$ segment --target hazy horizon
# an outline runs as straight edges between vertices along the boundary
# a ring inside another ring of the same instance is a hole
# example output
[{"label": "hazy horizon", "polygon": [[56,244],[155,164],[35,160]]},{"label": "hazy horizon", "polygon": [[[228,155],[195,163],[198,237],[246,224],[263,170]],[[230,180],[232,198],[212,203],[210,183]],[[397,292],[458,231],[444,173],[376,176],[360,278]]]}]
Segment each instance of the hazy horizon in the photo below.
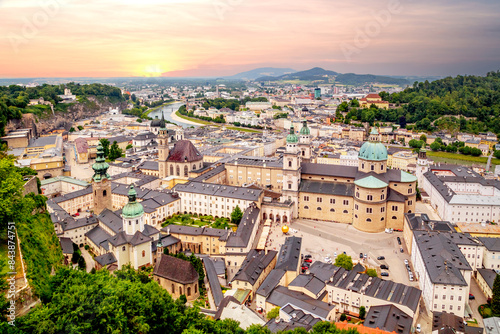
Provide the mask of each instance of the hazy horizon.
[{"label": "hazy horizon", "polygon": [[482,0],[474,2],[444,0],[438,3],[427,0],[416,2],[408,0],[369,1],[363,0],[353,3],[319,0],[307,2],[276,0],[271,2],[238,0],[146,0],[140,2],[129,0],[82,1],[78,0],[0,0],[1,35],[0,78],[57,78],[76,77],[99,78],[130,77],[162,77],[200,78],[228,76],[262,67],[292,68],[298,71],[318,67],[343,73],[414,76],[454,76],[458,74],[482,75],[500,69],[500,3],[492,0]]}]

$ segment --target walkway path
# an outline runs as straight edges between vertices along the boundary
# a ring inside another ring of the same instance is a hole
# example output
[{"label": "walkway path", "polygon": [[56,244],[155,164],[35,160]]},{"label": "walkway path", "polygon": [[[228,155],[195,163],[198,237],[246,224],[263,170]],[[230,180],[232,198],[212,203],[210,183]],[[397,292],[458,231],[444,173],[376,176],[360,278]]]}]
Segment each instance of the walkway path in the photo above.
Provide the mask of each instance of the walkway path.
[{"label": "walkway path", "polygon": [[88,251],[84,248],[80,248],[81,250],[82,256],[84,257],[86,264],[86,271],[89,272],[95,267],[95,262],[94,260]]}]

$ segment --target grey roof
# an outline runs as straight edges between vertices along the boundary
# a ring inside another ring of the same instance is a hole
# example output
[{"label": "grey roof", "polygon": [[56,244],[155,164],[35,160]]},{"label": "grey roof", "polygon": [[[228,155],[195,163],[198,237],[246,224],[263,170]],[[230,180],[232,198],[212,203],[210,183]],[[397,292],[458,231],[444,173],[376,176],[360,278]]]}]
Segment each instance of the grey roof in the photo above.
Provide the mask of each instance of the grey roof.
[{"label": "grey roof", "polygon": [[144,162],[140,164],[137,168],[140,170],[142,169],[153,170],[158,171],[159,170],[158,163],[157,161],[144,161]]},{"label": "grey roof", "polygon": [[93,259],[102,266],[105,266],[114,263],[118,262],[117,261],[113,253],[109,252],[111,253],[107,253],[96,257]]},{"label": "grey roof", "polygon": [[226,248],[231,247],[238,247],[245,248],[248,246],[255,224],[258,224],[259,219],[260,215],[260,209],[253,203],[245,210],[239,225],[236,232],[233,232],[229,234],[226,244]]},{"label": "grey roof", "polygon": [[281,319],[277,322],[276,323],[275,319],[270,319],[266,324],[265,326],[273,333],[284,332],[291,331],[299,327],[303,328],[307,331],[311,330],[311,326],[297,322],[293,321],[294,320],[288,321],[288,322]]},{"label": "grey roof", "polygon": [[415,231],[414,237],[428,274],[431,280],[435,284],[447,284],[452,285],[467,286],[467,282],[460,271],[463,270],[472,270],[465,257],[456,244],[443,234],[433,232]]},{"label": "grey roof", "polygon": [[301,274],[296,277],[289,285],[289,287],[299,287],[304,288],[312,293],[317,296],[323,291],[326,285],[325,282],[311,274]]},{"label": "grey roof", "polygon": [[139,187],[141,187],[145,185],[158,179],[157,177],[150,175],[144,174],[138,171],[133,171],[129,172],[125,172],[118,174],[114,175],[109,179],[113,182],[114,187],[117,184],[127,187],[127,192],[129,185],[127,184],[122,184],[116,181],[125,178],[131,178],[135,179],[134,184],[134,186]]},{"label": "grey roof", "polygon": [[363,293],[368,296],[398,304],[404,305],[415,311],[419,302],[422,291],[416,288],[391,281],[381,279],[377,277],[370,277],[366,274],[360,273],[361,271],[356,267],[349,271],[343,268],[337,267],[335,273],[328,284],[343,289]]},{"label": "grey roof", "polygon": [[302,180],[300,184],[299,191],[302,192],[314,193],[331,195],[346,196],[352,197],[354,194],[354,183],[327,182],[307,180]]},{"label": "grey roof", "polygon": [[478,239],[482,242],[486,249],[489,251],[497,252],[498,250],[500,253],[500,238],[496,238],[492,237],[493,238],[485,237],[479,237]]},{"label": "grey roof", "polygon": [[108,209],[104,209],[98,216],[98,220],[111,229],[115,234],[119,233],[123,231],[123,219],[114,212]]},{"label": "grey roof", "polygon": [[282,307],[281,311],[288,315],[288,319],[281,319],[277,322],[273,319],[269,320],[266,326],[271,332],[275,333],[281,331],[287,331],[295,329],[293,328],[301,327],[308,331],[318,322],[319,322],[323,319],[321,319],[303,311],[301,308],[297,308],[290,304],[288,304]]},{"label": "grey roof", "polygon": [[265,297],[268,297],[273,290],[280,282],[282,278],[285,274],[285,270],[281,269],[273,269],[268,275],[262,283],[256,292],[256,294],[261,295]]},{"label": "grey roof", "polygon": [[85,232],[85,236],[91,240],[95,245],[99,247],[103,246],[103,243],[107,242],[107,240],[112,236],[104,230],[101,227],[97,226],[91,230],[86,233]]},{"label": "grey roof", "polygon": [[[212,177],[225,171],[225,166],[226,165],[222,164],[198,176],[191,181],[198,182],[202,182]],[[206,166],[205,168],[202,169],[206,169]]]},{"label": "grey roof", "polygon": [[316,277],[325,282],[329,281],[334,275],[335,273],[339,268],[335,266],[334,265],[319,261],[314,261],[310,267],[309,269],[309,273],[314,275]]},{"label": "grey roof", "polygon": [[500,334],[500,317],[489,317],[491,318],[487,318],[483,319],[484,327],[485,334]]},{"label": "grey roof", "polygon": [[280,250],[276,264],[276,269],[282,269],[286,271],[297,271],[301,260],[301,248],[302,238],[293,236],[291,237],[286,237],[285,241]]},{"label": "grey roof", "polygon": [[247,282],[253,286],[262,273],[270,264],[275,258],[278,252],[270,250],[267,254],[263,251],[258,251],[254,249],[247,254],[245,259],[240,268],[234,277],[233,281],[237,280]]},{"label": "grey roof", "polygon": [[493,288],[494,281],[497,275],[496,271],[492,269],[480,268],[477,269],[481,275],[490,288],[490,289],[494,289]]},{"label": "grey roof", "polygon": [[97,225],[97,219],[95,216],[76,219],[70,216],[57,222],[61,227],[63,231],[68,231],[70,230],[87,226]]},{"label": "grey roof", "polygon": [[408,223],[409,226],[412,231],[436,231],[453,233],[457,231],[451,226],[451,224],[447,221],[439,221],[430,219],[427,214],[405,213],[405,219]]},{"label": "grey roof", "polygon": [[57,135],[52,135],[54,136],[46,136],[42,137],[34,138],[31,139],[28,145],[28,147],[38,147],[50,145],[55,145],[58,137]]},{"label": "grey roof", "polygon": [[145,236],[142,232],[138,231],[136,231],[134,235],[130,235],[124,232],[117,233],[116,235],[108,239],[108,242],[112,244],[114,246],[120,246],[125,244],[129,244],[133,246],[139,245],[144,243],[151,242],[152,238]]},{"label": "grey roof", "polygon": [[60,237],[59,239],[63,254],[73,254],[74,250],[73,247],[73,243],[71,239],[66,237]]},{"label": "grey roof", "polygon": [[222,229],[218,229],[206,227],[201,227],[187,226],[171,224],[161,229],[161,231],[169,234],[173,233],[177,234],[194,235],[204,235],[213,237],[217,237],[221,240],[226,240],[229,234],[229,230]]},{"label": "grey roof", "polygon": [[354,166],[346,166],[326,164],[308,163],[302,163],[301,166],[302,170],[302,174],[320,175],[331,176],[337,176],[346,178],[353,178],[357,175],[358,167]]},{"label": "grey roof", "polygon": [[87,188],[79,190],[60,196],[52,198],[53,201],[58,204],[59,203],[74,199],[83,196],[90,194],[92,194],[92,188],[91,186],[87,187]]},{"label": "grey roof", "polygon": [[180,240],[180,239],[170,235],[169,235],[162,237],[160,235],[160,240],[157,241],[159,242],[152,242],[152,252],[155,252],[157,249],[158,245],[159,245],[164,248],[175,244],[181,241]]},{"label": "grey roof", "polygon": [[210,285],[210,290],[212,294],[214,301],[215,305],[218,307],[224,297],[222,291],[219,281],[214,263],[210,257],[204,257],[203,260],[208,281]]},{"label": "grey roof", "polygon": [[259,157],[245,156],[241,155],[227,162],[229,164],[247,165],[250,166],[262,166],[279,168],[283,168],[283,162],[282,158],[268,157]]},{"label": "grey roof", "polygon": [[467,233],[448,233],[443,235],[445,236],[445,237],[453,241],[456,245],[477,246],[482,246],[482,245],[478,240]]},{"label": "grey roof", "polygon": [[214,265],[217,275],[221,275],[224,276],[226,271],[226,266],[224,258],[211,257],[212,262]]},{"label": "grey roof", "polygon": [[397,307],[389,304],[387,305],[371,306],[367,314],[365,319],[364,326],[372,328],[378,328],[383,330],[387,332],[394,333],[408,334],[410,333],[413,320],[414,319]]},{"label": "grey roof", "polygon": [[282,307],[288,304],[292,304],[293,306],[301,309],[308,313],[312,314],[323,319],[327,319],[329,313],[335,308],[335,304],[329,304],[313,298],[301,292],[291,290],[283,286],[279,286],[274,289],[270,295],[266,300],[270,304]]},{"label": "grey roof", "polygon": [[251,201],[257,201],[262,193],[262,190],[252,189],[244,187],[229,186],[217,184],[206,183],[193,181],[183,184],[177,184],[173,189],[178,192],[183,192],[200,194],[204,195],[217,196],[229,198],[239,199]]}]

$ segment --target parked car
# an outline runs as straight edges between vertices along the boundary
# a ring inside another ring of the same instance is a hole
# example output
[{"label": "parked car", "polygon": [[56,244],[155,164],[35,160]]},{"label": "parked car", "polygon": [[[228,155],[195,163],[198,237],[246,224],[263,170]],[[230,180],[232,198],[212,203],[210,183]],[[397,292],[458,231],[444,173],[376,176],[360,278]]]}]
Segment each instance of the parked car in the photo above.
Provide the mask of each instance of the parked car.
[{"label": "parked car", "polygon": [[334,252],[334,257],[337,257],[337,252]]},{"label": "parked car", "polygon": [[303,261],[307,263],[312,263],[313,262],[311,258],[307,258]]},{"label": "parked car", "polygon": [[302,269],[302,273],[306,273],[304,272],[309,269],[307,266],[302,266],[301,269]]},{"label": "parked car", "polygon": [[363,253],[359,253],[360,260],[361,259],[363,259]]},{"label": "parked car", "polygon": [[475,298],[475,296],[473,294],[469,293],[469,300],[474,300]]},{"label": "parked car", "polygon": [[379,275],[387,277],[389,276],[389,273],[387,272],[383,272]]},{"label": "parked car", "polygon": [[377,260],[385,260],[385,257],[384,256],[381,256],[377,257]]},{"label": "parked car", "polygon": [[419,324],[417,324],[416,328],[416,332],[419,333],[421,332],[421,325]]},{"label": "parked car", "polygon": [[401,245],[402,243],[400,238],[398,235],[397,240],[398,244]]},{"label": "parked car", "polygon": [[388,270],[389,268],[387,265],[383,264],[381,265],[380,266],[381,269],[385,269]]},{"label": "parked car", "polygon": [[410,262],[406,259],[404,259],[405,266],[406,265],[410,264],[408,263]]},{"label": "parked car", "polygon": [[332,263],[332,259],[329,257],[325,257],[324,262],[329,263],[327,264],[331,264]]},{"label": "parked car", "polygon": [[365,260],[367,258],[367,254],[365,252],[364,256]]},{"label": "parked car", "polygon": [[302,266],[306,266],[308,269],[310,267],[310,263],[306,262],[302,263]]},{"label": "parked car", "polygon": [[312,258],[312,255],[308,254],[303,257],[307,259],[309,258]]},{"label": "parked car", "polygon": [[402,253],[404,252],[404,251],[402,247],[400,249],[401,254]]}]

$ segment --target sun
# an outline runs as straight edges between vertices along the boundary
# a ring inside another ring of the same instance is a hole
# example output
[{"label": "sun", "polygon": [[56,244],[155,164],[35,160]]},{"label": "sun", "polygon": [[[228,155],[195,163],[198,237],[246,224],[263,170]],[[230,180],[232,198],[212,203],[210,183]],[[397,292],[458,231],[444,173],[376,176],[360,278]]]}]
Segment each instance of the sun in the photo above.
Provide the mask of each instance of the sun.
[{"label": "sun", "polygon": [[164,71],[162,69],[159,64],[152,64],[154,65],[149,65],[144,68],[141,72],[143,72],[141,74],[142,76],[151,77],[157,77],[161,76]]}]

